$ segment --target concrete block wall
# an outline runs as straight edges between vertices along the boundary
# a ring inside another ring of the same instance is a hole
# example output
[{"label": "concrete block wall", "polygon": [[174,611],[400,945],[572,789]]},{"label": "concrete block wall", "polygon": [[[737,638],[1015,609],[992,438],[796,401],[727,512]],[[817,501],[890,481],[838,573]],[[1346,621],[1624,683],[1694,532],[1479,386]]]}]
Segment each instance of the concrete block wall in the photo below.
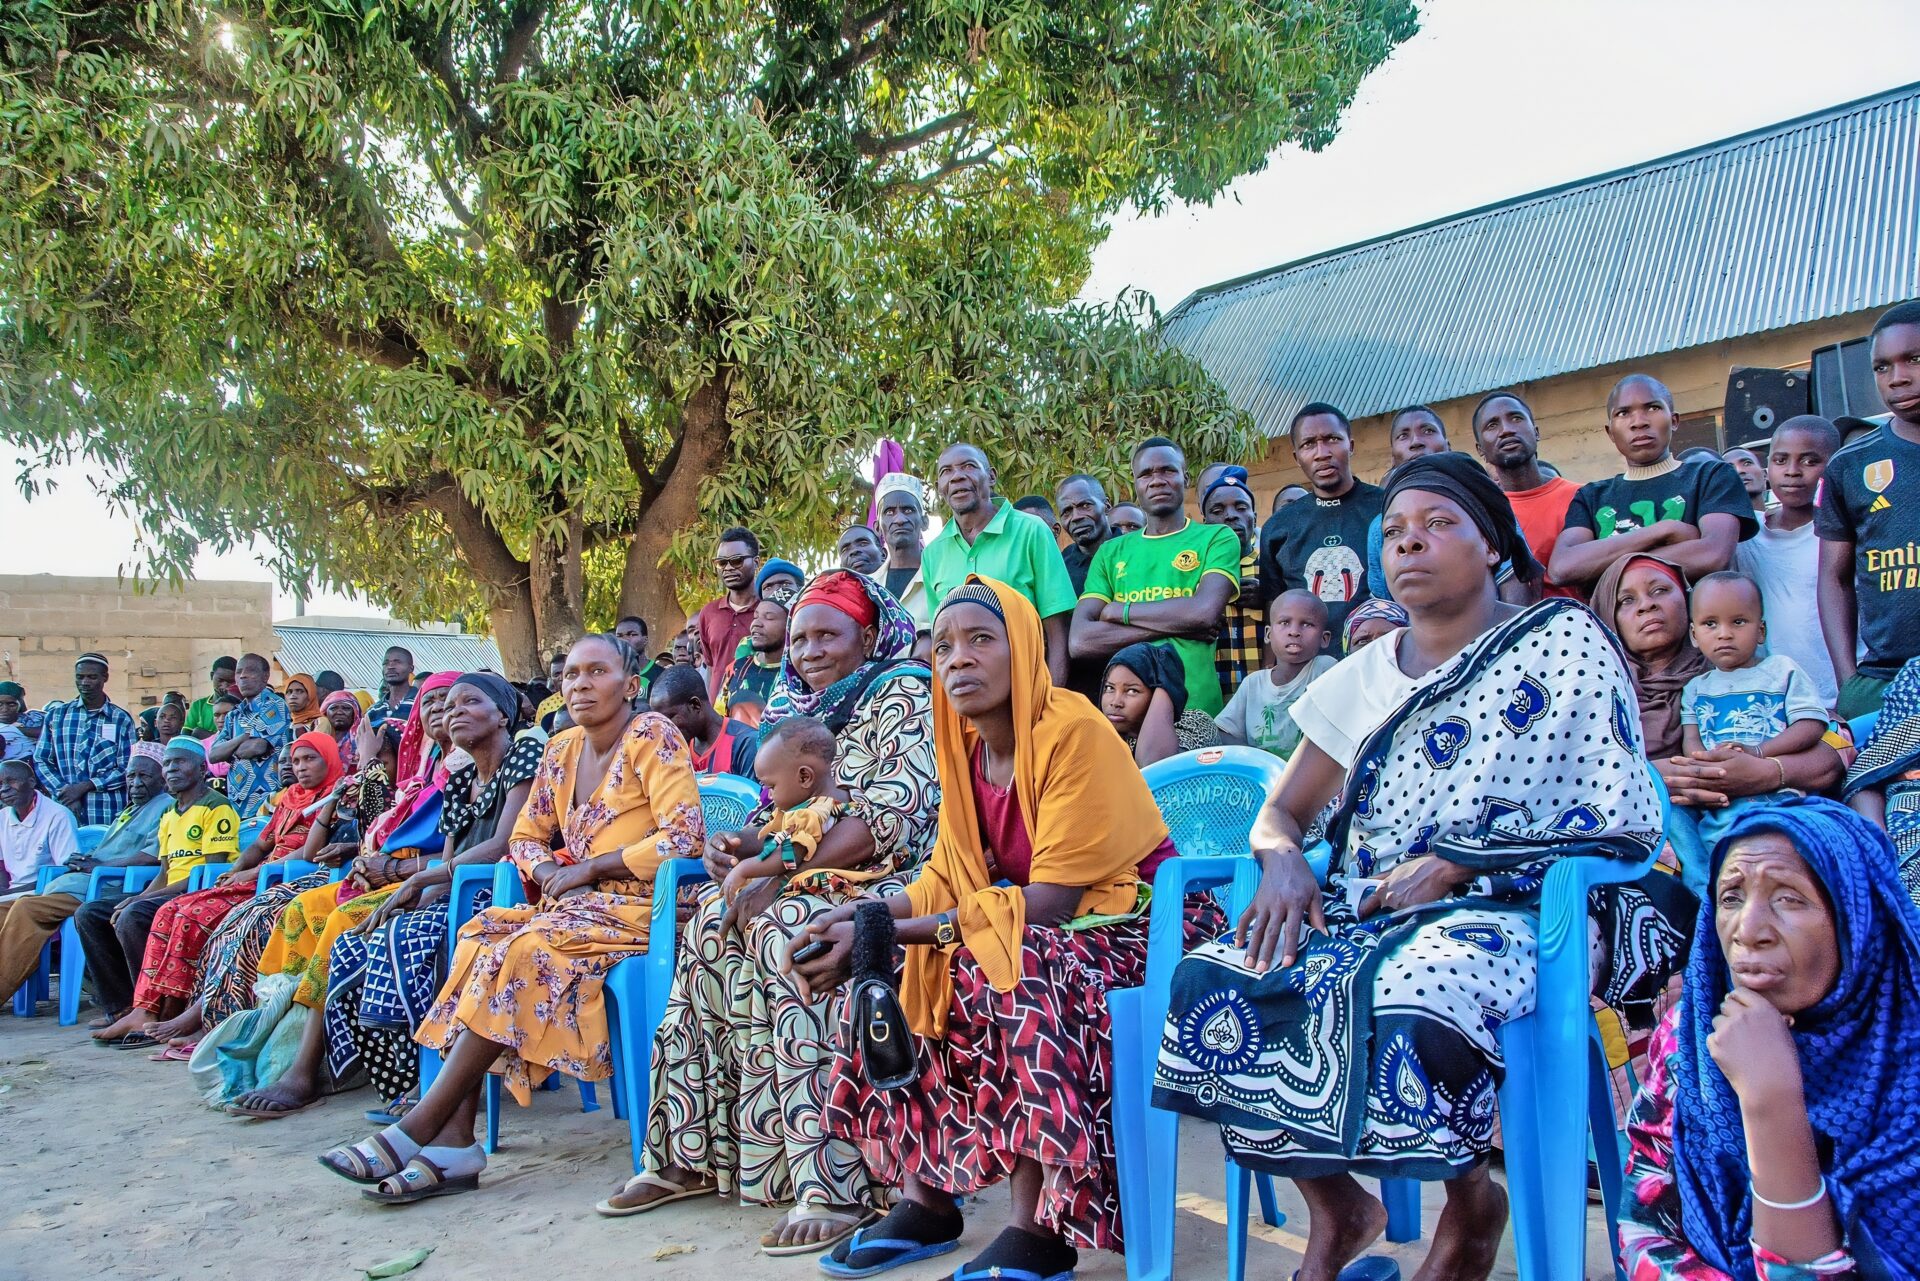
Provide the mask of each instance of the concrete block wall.
[{"label": "concrete block wall", "polygon": [[0,677],[24,684],[32,707],[73,696],[72,666],[78,654],[97,650],[110,660],[109,695],[117,703],[136,713],[159,702],[168,690],[179,690],[190,699],[212,692],[208,672],[215,657],[252,650],[271,656],[278,645],[271,626],[271,585],[262,582],[198,581],[175,587],[129,579],[40,575],[0,575]]}]

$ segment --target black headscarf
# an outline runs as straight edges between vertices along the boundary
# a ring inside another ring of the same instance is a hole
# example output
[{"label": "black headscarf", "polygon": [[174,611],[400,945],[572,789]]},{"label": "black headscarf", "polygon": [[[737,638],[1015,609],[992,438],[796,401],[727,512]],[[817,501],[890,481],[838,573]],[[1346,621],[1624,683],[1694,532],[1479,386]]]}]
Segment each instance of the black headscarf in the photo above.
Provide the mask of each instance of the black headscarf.
[{"label": "black headscarf", "polygon": [[482,671],[462,674],[455,683],[471,686],[481,691],[500,711],[506,723],[506,730],[511,735],[520,727],[521,695],[502,677],[494,673]]},{"label": "black headscarf", "polygon": [[1451,451],[1417,456],[1394,468],[1385,479],[1383,510],[1401,490],[1412,489],[1444,495],[1462,508],[1487,542],[1525,583],[1538,582],[1542,573],[1519,528],[1507,496],[1481,466],[1465,454]]},{"label": "black headscarf", "polygon": [[1188,696],[1184,664],[1171,645],[1160,642],[1142,642],[1126,646],[1113,655],[1104,671],[1109,674],[1114,667],[1125,667],[1150,689],[1165,689],[1172,702],[1176,719],[1185,711]]}]

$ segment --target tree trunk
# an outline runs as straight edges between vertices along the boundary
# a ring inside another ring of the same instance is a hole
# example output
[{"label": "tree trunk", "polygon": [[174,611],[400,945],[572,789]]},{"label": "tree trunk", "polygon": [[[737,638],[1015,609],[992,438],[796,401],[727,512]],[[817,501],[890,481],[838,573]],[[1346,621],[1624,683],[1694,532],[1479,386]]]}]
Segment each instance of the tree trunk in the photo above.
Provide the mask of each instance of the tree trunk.
[{"label": "tree trunk", "polygon": [[565,541],[558,543],[537,543],[532,547],[529,568],[533,622],[541,655],[567,650],[584,632],[584,585],[582,563],[584,534],[582,518],[576,513],[568,519]]},{"label": "tree trunk", "polygon": [[655,493],[638,518],[626,558],[620,594],[620,612],[638,614],[649,623],[649,643],[656,651],[664,649],[685,620],[676,572],[659,564],[677,532],[699,522],[698,495],[701,479],[718,471],[725,458],[730,438],[729,408],[731,368],[723,363],[712,378],[694,391],[683,410],[681,435],[666,463],[653,475]]},{"label": "tree trunk", "polygon": [[504,675],[512,682],[546,678],[546,665],[540,653],[531,603],[523,591],[516,600],[513,593],[495,591],[495,602],[490,610],[492,635],[501,653]]}]

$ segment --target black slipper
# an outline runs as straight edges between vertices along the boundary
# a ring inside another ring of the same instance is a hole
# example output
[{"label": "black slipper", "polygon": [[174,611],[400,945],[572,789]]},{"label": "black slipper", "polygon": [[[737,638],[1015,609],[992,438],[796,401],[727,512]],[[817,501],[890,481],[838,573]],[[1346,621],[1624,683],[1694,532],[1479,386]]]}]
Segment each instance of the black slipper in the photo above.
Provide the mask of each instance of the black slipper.
[{"label": "black slipper", "polygon": [[957,1207],[945,1216],[911,1199],[902,1199],[883,1220],[853,1233],[818,1264],[821,1272],[830,1277],[846,1279],[869,1277],[914,1262],[943,1255],[957,1248],[965,1223]]},{"label": "black slipper", "polygon": [[1001,1232],[987,1248],[955,1272],[952,1281],[1071,1281],[1078,1261],[1077,1251],[1058,1236],[1044,1236],[1010,1226]]},{"label": "black slipper", "polygon": [[135,1030],[115,1039],[97,1042],[103,1047],[121,1050],[147,1048],[166,1043],[143,1030]]}]

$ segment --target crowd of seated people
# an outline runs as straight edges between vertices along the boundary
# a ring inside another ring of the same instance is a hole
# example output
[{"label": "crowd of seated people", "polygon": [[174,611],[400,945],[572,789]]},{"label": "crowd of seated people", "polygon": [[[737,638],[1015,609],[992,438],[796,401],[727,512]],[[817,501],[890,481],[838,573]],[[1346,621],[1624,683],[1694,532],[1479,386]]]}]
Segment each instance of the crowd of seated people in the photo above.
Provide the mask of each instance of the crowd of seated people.
[{"label": "crowd of seated people", "polygon": [[[1185,941],[1156,1072],[1156,1104],[1210,1120],[1239,1163],[1294,1180],[1309,1211],[1302,1281],[1355,1276],[1388,1216],[1357,1175],[1444,1183],[1422,1277],[1489,1276],[1508,1216],[1496,1170],[1502,1026],[1535,1008],[1540,886],[1558,859],[1606,859],[1635,869],[1591,898],[1593,1006],[1626,1031],[1626,1200],[1617,1247],[1630,1278],[1920,1276],[1920,907],[1920,638],[1888,560],[1920,498],[1920,371],[1920,307],[1903,306],[1874,330],[1874,367],[1892,420],[1844,446],[1831,422],[1802,415],[1738,458],[1672,456],[1673,396],[1645,373],[1619,380],[1604,425],[1622,473],[1577,486],[1539,460],[1540,428],[1518,394],[1485,397],[1461,453],[1426,406],[1393,417],[1392,467],[1376,487],[1353,476],[1351,425],[1334,405],[1303,407],[1289,434],[1301,475],[1257,526],[1252,481],[1237,465],[1199,468],[1159,436],[1131,451],[1133,506],[1120,522],[1099,478],[1076,473],[1046,499],[1007,501],[988,452],[961,440],[940,452],[934,482],[948,521],[929,542],[929,486],[901,472],[875,485],[875,519],[838,539],[839,565],[811,575],[730,527],[713,554],[721,591],[656,655],[637,616],[555,653],[545,679],[519,686],[492,672],[418,674],[398,647],[363,694],[329,671],[280,679],[260,654],[216,663],[209,695],[132,715],[111,702],[102,654],[77,660],[74,697],[31,714],[21,686],[0,682],[1,996],[28,982],[46,938],[74,919],[107,1046],[189,1064],[187,1092],[237,1117],[272,1121],[371,1083],[378,1127],[320,1155],[370,1200],[395,1205],[481,1189],[489,1160],[474,1129],[489,1072],[523,1105],[549,1076],[612,1077],[609,971],[653,946],[655,876],[669,859],[701,859],[707,874],[678,907],[671,988],[652,1038],[644,1151],[596,1210],[617,1219],[715,1195],[776,1209],[759,1238],[769,1257],[815,1255],[827,1276],[865,1277],[962,1249],[960,1198],[1008,1182],[1008,1214],[955,1276],[1063,1279],[1086,1250],[1123,1251],[1106,992],[1143,981],[1154,869],[1178,853],[1142,770],[1191,749],[1241,743],[1285,762],[1250,834],[1260,885],[1237,920],[1203,894],[1175,904]],[[456,933],[448,907],[457,868],[510,866],[521,902],[482,904]],[[761,803],[743,825],[709,829],[699,779],[724,772],[757,784]],[[145,867],[153,877],[130,888],[93,871]],[[319,870],[266,878],[291,859]]]}]

